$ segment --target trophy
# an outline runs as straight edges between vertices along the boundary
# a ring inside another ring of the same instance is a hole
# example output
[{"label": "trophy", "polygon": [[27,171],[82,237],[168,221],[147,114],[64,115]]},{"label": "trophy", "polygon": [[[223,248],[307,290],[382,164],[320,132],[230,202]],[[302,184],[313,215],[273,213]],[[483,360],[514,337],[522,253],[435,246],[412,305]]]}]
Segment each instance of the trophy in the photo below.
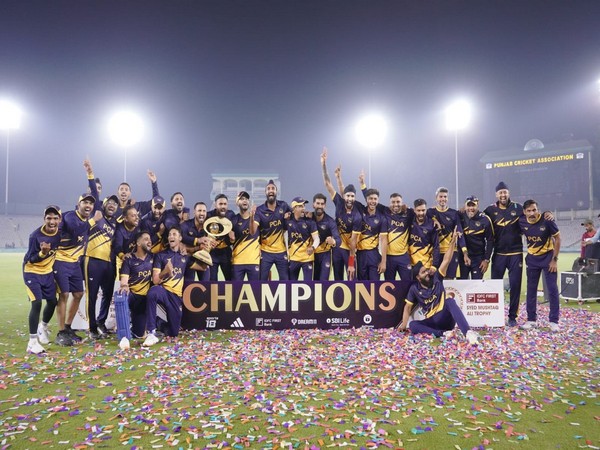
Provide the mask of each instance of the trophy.
[{"label": "trophy", "polygon": [[224,217],[213,216],[205,221],[203,227],[208,236],[214,239],[218,237],[224,236],[228,234],[232,230],[233,226],[232,222],[228,218]]}]

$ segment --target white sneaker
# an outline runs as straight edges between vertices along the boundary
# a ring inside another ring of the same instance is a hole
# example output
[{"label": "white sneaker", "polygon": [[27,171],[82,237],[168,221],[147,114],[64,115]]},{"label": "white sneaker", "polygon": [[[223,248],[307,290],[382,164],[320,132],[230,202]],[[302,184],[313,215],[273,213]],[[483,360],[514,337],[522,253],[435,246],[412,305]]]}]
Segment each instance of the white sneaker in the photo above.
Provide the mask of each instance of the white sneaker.
[{"label": "white sneaker", "polygon": [[479,342],[479,337],[478,333],[472,330],[468,330],[465,336],[470,345],[477,345]]},{"label": "white sneaker", "polygon": [[29,340],[27,347],[27,352],[34,354],[38,354],[45,353],[45,350],[46,351],[38,341],[37,339],[35,340]]},{"label": "white sneaker", "polygon": [[524,330],[530,330],[538,327],[537,321],[528,321],[520,327]]},{"label": "white sneaker", "polygon": [[560,331],[560,327],[559,327],[558,323],[554,323],[552,321],[549,325],[550,331],[556,333]]},{"label": "white sneaker", "polygon": [[129,339],[126,338],[128,337],[123,337],[119,343],[119,346],[121,350],[126,350],[130,349],[130,344]]},{"label": "white sneaker", "polygon": [[49,330],[47,326],[45,326],[41,323],[40,322],[38,326],[37,333],[38,339],[40,344],[45,345],[49,343]]},{"label": "white sneaker", "polygon": [[151,334],[148,334],[145,340],[142,345],[146,347],[152,346],[158,343],[159,342],[159,338],[154,334],[150,333]]},{"label": "white sneaker", "polygon": [[455,330],[453,329],[454,330],[449,330],[444,332],[443,335],[444,339],[451,339],[453,338],[455,334]]}]

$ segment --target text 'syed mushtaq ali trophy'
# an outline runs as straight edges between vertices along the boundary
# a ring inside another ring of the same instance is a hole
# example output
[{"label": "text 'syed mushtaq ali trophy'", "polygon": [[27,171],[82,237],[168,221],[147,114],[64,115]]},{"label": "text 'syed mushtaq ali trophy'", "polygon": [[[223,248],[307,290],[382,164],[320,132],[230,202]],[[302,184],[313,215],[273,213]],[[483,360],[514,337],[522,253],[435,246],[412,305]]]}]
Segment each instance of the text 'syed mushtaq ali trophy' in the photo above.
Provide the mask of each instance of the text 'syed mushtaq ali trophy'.
[{"label": "text 'syed mushtaq ali trophy'", "polygon": [[[232,223],[227,217],[221,217],[215,216],[206,220],[203,225],[204,231],[214,240],[219,237],[221,237],[229,234],[233,227]],[[212,266],[212,258],[207,250],[200,250],[195,252],[193,256],[200,261]]]}]

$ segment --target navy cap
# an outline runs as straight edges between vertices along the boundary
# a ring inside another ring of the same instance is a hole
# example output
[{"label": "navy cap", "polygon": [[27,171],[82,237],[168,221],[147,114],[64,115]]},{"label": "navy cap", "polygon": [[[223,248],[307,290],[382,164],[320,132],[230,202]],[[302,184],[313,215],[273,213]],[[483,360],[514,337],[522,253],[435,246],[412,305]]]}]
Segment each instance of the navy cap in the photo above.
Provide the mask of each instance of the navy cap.
[{"label": "navy cap", "polygon": [[152,207],[158,206],[159,205],[162,207],[166,206],[165,205],[165,201],[163,197],[159,196],[154,196],[152,200]]},{"label": "navy cap", "polygon": [[60,216],[62,216],[62,213],[59,207],[55,205],[50,205],[46,207],[44,211],[44,216],[48,215],[50,213],[54,213]]},{"label": "navy cap", "polygon": [[240,191],[237,196],[237,200],[241,199],[242,198],[250,199],[250,197],[249,193],[245,191]]},{"label": "navy cap", "polygon": [[472,195],[468,197],[467,197],[465,201],[466,206],[467,205],[471,204],[478,205],[479,201],[479,200],[476,196]]},{"label": "navy cap", "polygon": [[116,195],[112,195],[108,197],[106,197],[103,201],[103,206],[105,206],[109,200],[113,200],[118,206],[119,204],[119,200],[117,196]]},{"label": "navy cap", "polygon": [[88,200],[94,203],[95,203],[95,199],[94,196],[89,193],[83,193],[79,198],[78,202],[85,201],[83,200]]},{"label": "navy cap", "polygon": [[301,197],[296,197],[292,200],[291,205],[292,209],[293,208],[297,206],[301,206],[306,204],[309,202]]},{"label": "navy cap", "polygon": [[414,265],[412,266],[411,271],[411,278],[414,280],[416,280],[421,268],[423,267],[423,263],[420,261],[419,261]]}]

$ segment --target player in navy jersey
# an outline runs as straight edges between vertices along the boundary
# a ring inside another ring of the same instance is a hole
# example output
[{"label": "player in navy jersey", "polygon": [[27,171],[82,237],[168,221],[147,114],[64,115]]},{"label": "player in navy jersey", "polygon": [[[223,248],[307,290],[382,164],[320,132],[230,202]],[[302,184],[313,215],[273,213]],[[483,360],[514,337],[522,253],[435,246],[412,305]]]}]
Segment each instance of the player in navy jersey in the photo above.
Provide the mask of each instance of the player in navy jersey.
[{"label": "player in navy jersey", "polygon": [[460,262],[460,279],[478,279],[482,279],[488,268],[493,248],[493,229],[490,219],[478,209],[479,201],[476,196],[469,196],[465,201],[465,211],[459,213],[461,223],[465,238],[466,245],[470,263],[467,265],[461,253]]},{"label": "player in navy jersey", "polygon": [[[383,212],[377,209],[379,198],[379,191],[370,187],[365,193],[367,205],[363,206],[360,202],[356,202],[362,215],[362,224],[360,233],[357,244],[358,280],[379,280],[381,274],[385,273],[386,269],[388,238],[387,240],[387,230],[388,228],[386,216]],[[384,252],[379,252],[380,245]],[[365,184],[362,180],[360,184]]]},{"label": "player in navy jersey", "polygon": [[[335,189],[328,173],[326,164],[328,149],[324,147],[320,157],[321,161],[322,173],[325,186],[332,199],[335,206],[335,218],[341,240],[341,245],[334,247],[332,254],[333,271],[335,280],[343,280],[345,274],[348,280],[353,280],[355,277],[355,260],[358,237],[360,233],[362,225],[362,216],[355,204],[356,190],[352,184],[340,188],[341,195]],[[335,174],[342,168],[338,167]]]},{"label": "player in navy jersey", "polygon": [[508,318],[508,326],[517,326],[516,320],[518,313],[522,280],[523,248],[519,219],[523,214],[522,205],[511,201],[508,187],[503,181],[496,186],[496,194],[497,202],[487,207],[484,212],[492,221],[494,232],[494,250],[492,258],[491,279],[503,279],[504,273],[508,270],[510,290],[510,296]]},{"label": "player in navy jersey", "polygon": [[420,262],[427,268],[439,266],[441,260],[439,246],[438,234],[434,221],[427,216],[427,202],[423,199],[416,199],[414,202],[414,219],[410,225],[409,244],[409,250],[412,266]]},{"label": "player in navy jersey", "polygon": [[151,252],[152,246],[152,242],[150,234],[146,231],[139,231],[136,236],[136,248],[128,257],[124,259],[120,272],[120,292],[128,294],[128,300],[131,316],[131,328],[134,336],[140,338],[144,336],[146,329],[147,316],[146,315],[146,298],[152,282],[153,256]]},{"label": "player in navy jersey", "polygon": [[314,251],[313,276],[314,280],[326,281],[330,279],[332,264],[332,249],[341,246],[341,240],[335,219],[325,213],[326,199],[325,194],[318,193],[313,196],[313,206],[314,212],[312,217],[316,224],[319,237],[319,245]]},{"label": "player in navy jersey", "polygon": [[[135,206],[141,217],[151,211],[151,200],[145,201],[137,201],[132,198],[131,188],[129,184],[124,182],[119,185],[117,195],[119,199],[119,204],[115,216],[119,223],[122,219],[122,212],[127,205]],[[151,182],[152,192],[152,197],[158,196],[160,195],[157,182],[157,178],[154,172],[150,170],[147,171],[148,178]]]},{"label": "player in navy jersey", "polygon": [[286,220],[288,240],[290,267],[290,280],[298,280],[301,271],[303,275],[303,280],[313,280],[313,271],[314,251],[319,245],[319,235],[317,229],[316,223],[312,220],[305,218],[305,204],[309,202],[301,197],[296,197],[291,201],[292,213],[290,218]]},{"label": "player in navy jersey", "polygon": [[261,250],[260,273],[260,280],[269,280],[271,267],[275,265],[277,269],[279,280],[284,281],[289,279],[289,268],[287,248],[284,238],[285,228],[285,220],[290,217],[291,211],[289,206],[285,201],[277,200],[277,187],[273,180],[269,180],[265,189],[266,200],[264,204],[259,205],[256,209],[255,218],[259,225]]},{"label": "player in navy jersey", "polygon": [[[174,226],[178,226],[184,221],[189,219],[189,208],[185,207],[185,200],[183,194],[180,192],[176,192],[170,197],[171,205],[171,209],[169,209],[164,213],[164,217],[163,219],[166,231]],[[163,240],[165,244],[167,240],[165,235]]]},{"label": "player in navy jersey", "polygon": [[448,198],[448,189],[444,187],[439,187],[436,191],[436,198],[437,206],[427,209],[427,215],[437,223],[438,234],[440,250],[440,254],[445,254],[449,244],[454,229],[458,230],[458,245],[459,249],[455,249],[454,254],[448,267],[446,273],[446,279],[455,279],[459,261],[458,250],[460,249],[463,253],[466,265],[470,265],[470,262],[463,233],[462,226],[460,222],[458,211],[447,206]]},{"label": "player in navy jersey", "polygon": [[168,323],[167,335],[173,337],[178,336],[181,323],[183,302],[182,298],[185,272],[189,268],[193,270],[207,270],[208,263],[200,261],[186,254],[181,253],[182,236],[179,227],[173,227],[168,232],[168,249],[155,255],[153,263],[152,276],[153,285],[147,293],[147,320],[146,327],[148,334],[143,344],[145,346],[152,346],[160,341],[156,333],[157,305],[161,305],[165,310]]},{"label": "player in navy jersey", "polygon": [[237,196],[237,204],[239,209],[239,213],[235,215],[232,221],[234,238],[232,246],[232,280],[240,281],[246,279],[249,281],[257,281],[260,277],[260,250],[259,233],[258,229],[259,225],[255,219],[256,207],[255,205],[250,206],[250,197],[249,193],[245,191],[241,191]]},{"label": "player in navy jersey", "polygon": [[560,232],[554,220],[548,220],[539,212],[537,202],[533,200],[528,200],[523,203],[524,215],[519,218],[519,225],[526,239],[527,247],[526,265],[527,285],[526,305],[527,313],[527,321],[522,328],[527,329],[537,327],[537,292],[540,276],[543,271],[546,282],[550,310],[549,315],[550,329],[554,332],[559,332],[559,296],[557,280],[557,263],[561,245]]},{"label": "player in navy jersey", "polygon": [[[233,234],[229,233],[222,236],[216,237],[210,252],[213,264],[210,268],[210,277],[211,281],[218,281],[218,273],[220,267],[224,280],[228,281],[231,280],[232,262],[232,252],[231,245]],[[224,220],[229,220],[233,225],[233,220],[235,216],[234,212],[228,208],[228,197],[222,193],[216,195],[214,200],[215,208],[207,213],[207,219],[213,217],[218,217]]]},{"label": "player in navy jersey", "polygon": [[135,237],[139,231],[139,215],[135,206],[127,205],[123,211],[123,219],[122,223],[118,223],[116,227],[113,243],[113,254],[116,259],[117,270],[119,269],[122,263],[125,254],[132,252],[135,248]]},{"label": "player in navy jersey", "polygon": [[[82,338],[72,330],[71,325],[77,312],[84,289],[83,276],[81,260],[88,240],[90,230],[102,215],[98,210],[93,218],[92,213],[94,209],[95,197],[85,192],[79,198],[76,210],[66,212],[63,216],[60,229],[60,242],[56,251],[56,256],[53,268],[54,277],[59,293],[57,312],[59,324],[59,330],[56,340],[57,345],[70,346],[75,342],[80,342]],[[68,305],[69,295],[73,295],[71,301]]]},{"label": "player in navy jersey", "polygon": [[140,230],[148,232],[151,238],[152,244],[151,252],[154,254],[163,250],[162,237],[165,231],[164,220],[163,220],[165,209],[165,201],[163,197],[159,196],[155,196],[152,200],[151,205],[151,211],[142,217],[140,219]]},{"label": "player in navy jersey", "polygon": [[[61,212],[59,207],[52,205],[44,209],[44,224],[32,232],[29,238],[28,249],[23,260],[23,276],[29,301],[31,306],[29,316],[29,339],[27,347],[27,351],[34,354],[39,354],[45,352],[43,345],[49,344],[49,336],[48,325],[54,313],[57,303],[57,293],[52,270],[55,258],[55,253],[60,241],[59,225],[61,220]],[[46,300],[41,323],[40,316],[42,310],[42,300]]]},{"label": "player in navy jersey", "polygon": [[[91,228],[89,238],[84,257],[84,276],[86,288],[87,310],[89,325],[89,334],[92,339],[99,339],[101,334],[109,334],[104,324],[107,318],[114,288],[116,272],[112,252],[112,241],[114,236],[116,224],[115,215],[119,199],[114,195],[105,199],[102,203],[102,215]],[[96,319],[96,307],[98,295],[100,288],[102,292],[102,297],[99,314]]]},{"label": "player in navy jersey", "polygon": [[[194,217],[181,223],[182,242],[187,248],[188,254],[192,254],[199,250],[210,250],[212,239],[208,237],[204,229],[204,222],[207,216],[207,208],[205,202],[197,202],[194,206]],[[200,281],[210,281],[210,270],[202,270],[200,271],[192,271],[187,274],[186,278],[186,282],[193,282],[195,277]]]},{"label": "player in navy jersey", "polygon": [[[447,296],[443,283],[446,271],[452,259],[458,236],[458,231],[453,231],[448,248],[437,271],[434,267],[428,268],[419,262],[412,267],[413,278],[418,282],[410,287],[403,312],[402,321],[399,326],[399,330],[406,330],[408,326],[413,334],[425,333],[440,337],[447,332],[452,332],[457,324],[463,334],[471,345],[477,345],[479,336],[470,327],[463,313],[453,297]],[[414,306],[419,306],[426,317],[422,320],[414,320],[408,323],[411,312]]]}]

